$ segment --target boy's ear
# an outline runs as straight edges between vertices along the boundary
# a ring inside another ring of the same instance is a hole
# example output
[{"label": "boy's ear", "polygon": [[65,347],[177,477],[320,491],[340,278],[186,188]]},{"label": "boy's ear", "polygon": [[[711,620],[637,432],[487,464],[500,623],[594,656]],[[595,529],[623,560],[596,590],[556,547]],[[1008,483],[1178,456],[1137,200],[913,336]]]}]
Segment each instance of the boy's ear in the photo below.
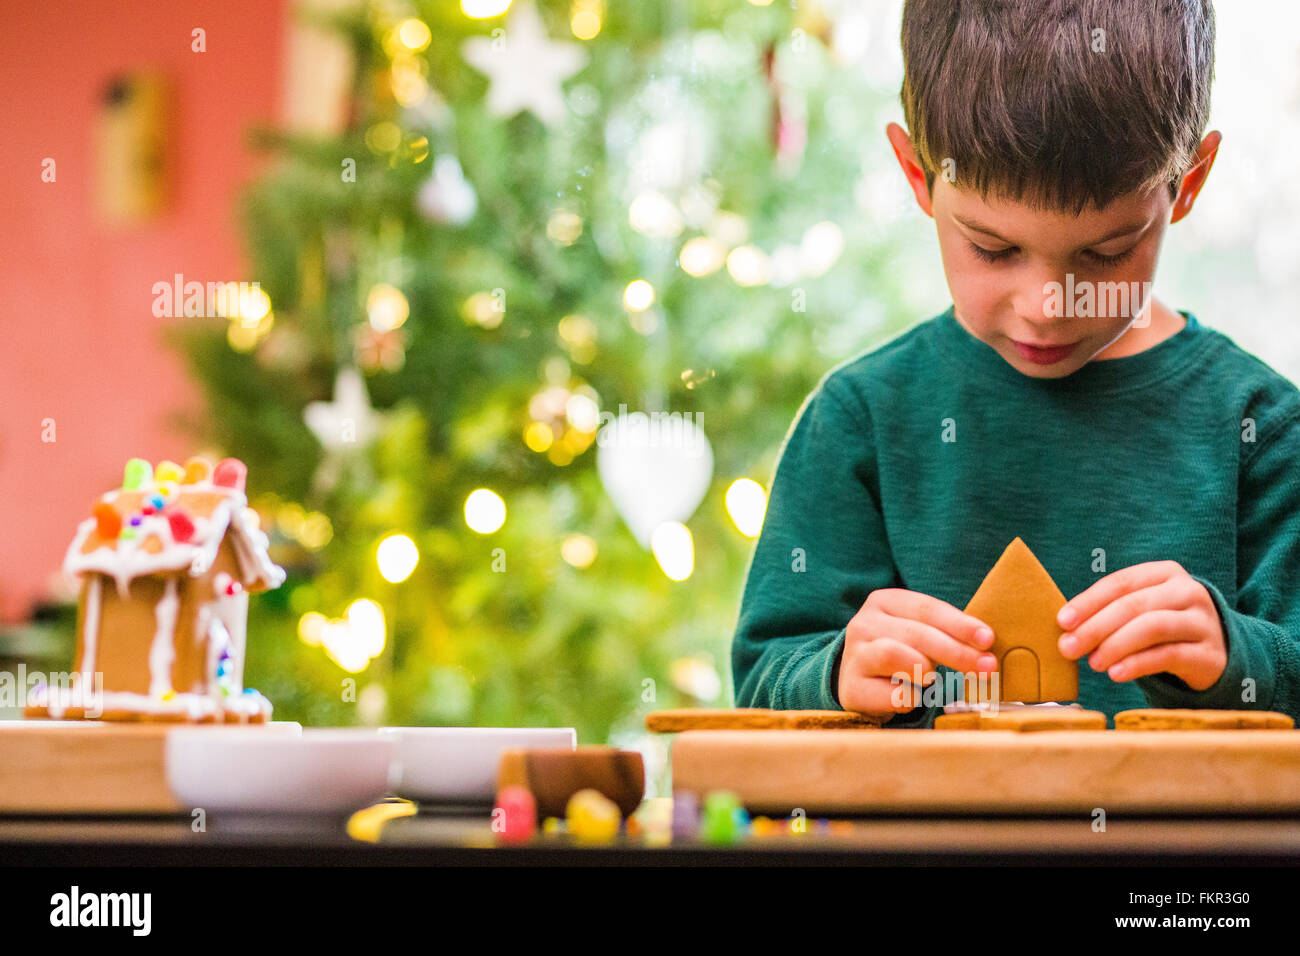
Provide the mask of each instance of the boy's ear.
[{"label": "boy's ear", "polygon": [[1170,224],[1176,223],[1190,212],[1214,162],[1221,139],[1221,135],[1218,130],[1209,132],[1198,148],[1196,162],[1183,176],[1178,193],[1173,202]]},{"label": "boy's ear", "polygon": [[890,122],[886,128],[886,135],[907,180],[913,191],[919,205],[926,215],[933,217],[931,199],[924,171],[920,166],[908,134],[899,124]]}]

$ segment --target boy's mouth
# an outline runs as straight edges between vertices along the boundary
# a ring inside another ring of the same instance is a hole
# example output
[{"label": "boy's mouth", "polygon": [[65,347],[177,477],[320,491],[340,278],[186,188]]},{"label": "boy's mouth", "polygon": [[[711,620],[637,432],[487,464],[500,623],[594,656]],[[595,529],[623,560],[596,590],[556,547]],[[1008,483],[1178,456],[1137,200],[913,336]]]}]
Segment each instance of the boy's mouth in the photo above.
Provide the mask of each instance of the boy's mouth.
[{"label": "boy's mouth", "polygon": [[1080,343],[1078,342],[1063,345],[1043,347],[1012,340],[1013,344],[1021,356],[1028,361],[1041,365],[1048,365],[1055,364],[1069,357]]}]

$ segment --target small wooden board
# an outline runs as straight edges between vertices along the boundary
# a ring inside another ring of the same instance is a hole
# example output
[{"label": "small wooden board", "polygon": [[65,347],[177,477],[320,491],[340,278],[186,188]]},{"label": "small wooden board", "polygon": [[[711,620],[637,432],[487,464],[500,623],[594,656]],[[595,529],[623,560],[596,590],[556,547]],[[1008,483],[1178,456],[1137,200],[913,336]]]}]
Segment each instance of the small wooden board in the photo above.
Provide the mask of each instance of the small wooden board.
[{"label": "small wooden board", "polygon": [[677,733],[693,730],[756,730],[867,729],[881,727],[882,719],[853,712],[825,710],[776,710],[757,708],[712,709],[708,708],[686,708],[657,711],[647,714],[645,722],[648,730],[657,733]]},{"label": "small wooden board", "polygon": [[[0,814],[157,814],[187,812],[173,798],[167,785],[164,761],[165,734],[179,726],[229,728],[224,724],[184,724],[149,722],[60,721],[42,720],[0,720]],[[248,725],[250,733],[301,732],[299,723],[275,721],[259,725]]]},{"label": "small wooden board", "polygon": [[1151,709],[1124,710],[1115,715],[1115,729],[1120,730],[1251,730],[1292,729],[1295,721],[1288,714],[1266,711],[1182,709]]},{"label": "small wooden board", "polygon": [[596,789],[617,805],[625,819],[635,811],[645,796],[645,772],[643,754],[634,750],[622,750],[609,746],[588,745],[575,748],[530,748],[506,750],[501,755],[497,780],[498,791],[508,786],[521,786],[531,791],[535,799],[539,816],[565,817],[569,798],[581,789]]},{"label": "small wooden board", "polygon": [[808,814],[933,813],[1029,813],[1090,814],[1098,807],[1109,813],[1259,813],[1300,811],[1300,733],[1284,730],[1237,731],[1193,730],[1143,732],[1047,731],[1032,733],[989,733],[985,731],[884,730],[876,733],[699,730],[682,733],[672,743],[673,787],[702,793],[722,789],[733,791],[752,814],[785,815],[800,807]]},{"label": "small wooden board", "polygon": [[1053,708],[1038,708],[982,712],[974,711],[937,715],[934,722],[934,730],[1007,730],[1019,732],[1035,732],[1057,730],[1106,730],[1107,722],[1105,714],[1101,712],[1065,707]]}]

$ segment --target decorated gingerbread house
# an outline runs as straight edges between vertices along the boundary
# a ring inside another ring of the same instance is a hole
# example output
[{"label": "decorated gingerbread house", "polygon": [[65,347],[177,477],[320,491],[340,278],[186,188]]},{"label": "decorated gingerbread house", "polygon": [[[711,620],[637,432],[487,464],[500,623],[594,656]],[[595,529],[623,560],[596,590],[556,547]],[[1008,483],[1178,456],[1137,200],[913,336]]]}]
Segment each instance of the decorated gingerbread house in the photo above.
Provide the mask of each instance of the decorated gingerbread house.
[{"label": "decorated gingerbread house", "polygon": [[184,467],[164,460],[155,470],[142,458],[128,461],[122,487],[103,494],[80,526],[65,556],[64,572],[81,577],[75,672],[66,686],[37,688],[28,698],[27,715],[48,717],[243,722],[267,721],[272,704],[258,692],[242,687],[249,594],[280,586],[286,574],[268,558],[268,540],[245,496],[246,466],[229,457],[214,467],[202,458],[191,458]]},{"label": "decorated gingerbread house", "polygon": [[[999,702],[1073,702],[1078,696],[1078,664],[1061,654],[1058,645],[1062,630],[1055,619],[1066,600],[1048,572],[1021,538],[1016,537],[993,566],[964,610],[993,628],[995,640],[989,652],[999,660]],[[966,701],[979,704],[980,689],[967,681]]]}]

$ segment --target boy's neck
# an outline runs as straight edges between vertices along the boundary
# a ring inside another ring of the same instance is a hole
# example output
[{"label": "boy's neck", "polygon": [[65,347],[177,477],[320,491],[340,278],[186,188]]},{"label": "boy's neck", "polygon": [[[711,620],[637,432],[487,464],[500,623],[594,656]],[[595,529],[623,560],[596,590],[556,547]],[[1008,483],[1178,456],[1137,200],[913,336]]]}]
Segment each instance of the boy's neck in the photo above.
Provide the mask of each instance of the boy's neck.
[{"label": "boy's neck", "polygon": [[1120,338],[1094,357],[1091,361],[1101,361],[1134,355],[1147,350],[1182,330],[1187,323],[1184,316],[1168,308],[1153,298],[1149,307],[1151,317],[1149,323],[1141,327],[1135,323]]}]

